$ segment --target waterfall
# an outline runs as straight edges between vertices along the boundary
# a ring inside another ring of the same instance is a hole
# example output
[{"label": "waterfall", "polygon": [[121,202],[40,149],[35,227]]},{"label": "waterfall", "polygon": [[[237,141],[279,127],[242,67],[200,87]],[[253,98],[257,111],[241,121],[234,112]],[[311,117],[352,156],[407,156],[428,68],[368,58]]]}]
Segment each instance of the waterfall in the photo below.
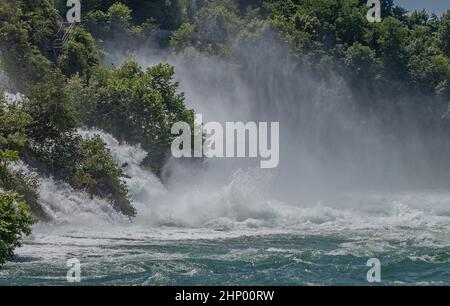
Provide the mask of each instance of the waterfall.
[{"label": "waterfall", "polygon": [[111,204],[104,200],[90,197],[87,193],[75,190],[65,182],[57,181],[52,176],[42,176],[22,162],[18,161],[10,165],[11,170],[18,171],[34,176],[38,178],[38,193],[41,204],[45,212],[51,219],[50,223],[54,225],[62,225],[69,224],[75,226],[88,226],[92,224],[108,224],[123,223],[128,222],[126,218],[118,213],[112,208]]}]

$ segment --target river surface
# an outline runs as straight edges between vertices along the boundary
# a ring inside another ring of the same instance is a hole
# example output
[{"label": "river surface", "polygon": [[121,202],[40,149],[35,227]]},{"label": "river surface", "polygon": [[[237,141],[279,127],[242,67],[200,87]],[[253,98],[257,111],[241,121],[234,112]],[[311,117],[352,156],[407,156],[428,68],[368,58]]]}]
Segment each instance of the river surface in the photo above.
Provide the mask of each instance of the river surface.
[{"label": "river surface", "polygon": [[[67,285],[66,275],[68,270],[65,262],[72,257],[81,261],[81,285],[358,285],[368,285],[366,275],[370,268],[365,265],[370,258],[378,258],[381,263],[381,284],[387,285],[418,284],[450,285],[450,212],[444,208],[450,199],[450,194],[429,194],[380,199],[382,210],[356,213],[352,210],[337,210],[321,205],[303,209],[284,207],[284,212],[271,211],[267,206],[265,213],[254,219],[250,218],[239,221],[224,217],[211,220],[202,227],[195,228],[171,226],[147,227],[143,224],[119,221],[115,224],[85,224],[81,230],[80,226],[39,224],[35,226],[33,233],[17,251],[17,259],[7,264],[0,272],[0,285]],[[428,209],[413,208],[418,202],[430,204]]]},{"label": "river surface", "polygon": [[[45,209],[54,220],[49,223],[39,223],[34,226],[33,232],[16,251],[16,258],[0,269],[0,285],[67,285],[68,259],[77,258],[81,264],[81,285],[367,285],[368,259],[375,258],[381,262],[381,285],[425,284],[450,285],[450,192],[434,190],[392,192],[355,192],[303,203],[288,203],[268,197],[265,193],[267,181],[263,171],[237,168],[230,177],[210,179],[187,172],[189,179],[165,186],[151,173],[139,166],[146,153],[140,147],[120,144],[110,135],[97,130],[79,130],[83,137],[100,136],[107,145],[118,164],[123,165],[127,177],[126,182],[138,213],[133,222],[115,212],[109,203],[89,196],[49,177],[40,177],[39,194]],[[25,165],[18,163],[17,167],[30,171]]]},{"label": "river surface", "polygon": [[[209,161],[205,170],[173,164],[171,180],[163,184],[151,173],[139,166],[147,154],[139,147],[117,142],[111,135],[95,130],[79,130],[83,138],[99,135],[107,145],[118,165],[122,165],[127,176],[126,182],[138,213],[133,222],[113,211],[109,203],[89,196],[49,177],[40,177],[39,194],[45,209],[54,221],[46,224],[35,224],[32,233],[16,251],[16,258],[0,269],[0,285],[67,285],[67,260],[77,258],[81,264],[81,285],[367,285],[368,260],[375,258],[381,262],[381,285],[427,284],[450,285],[450,195],[448,184],[435,184],[433,177],[448,173],[442,162],[448,160],[442,145],[448,142],[448,134],[423,137],[414,133],[416,118],[400,121],[387,129],[381,117],[358,113],[350,91],[338,76],[327,72],[327,83],[319,82],[309,68],[299,75],[291,70],[302,70],[287,57],[283,48],[269,40],[254,52],[241,49],[245,70],[217,59],[201,57],[183,64],[178,60],[173,61],[181,91],[185,92],[187,105],[203,116],[205,122],[280,122],[280,166],[272,171],[259,170],[259,160]],[[137,57],[144,68],[161,61],[151,49]],[[21,100],[19,95],[10,95],[9,100]],[[17,167],[33,172],[24,165],[18,163]],[[415,181],[427,183],[419,188],[408,186],[422,186]],[[383,187],[375,191],[374,185]]]}]

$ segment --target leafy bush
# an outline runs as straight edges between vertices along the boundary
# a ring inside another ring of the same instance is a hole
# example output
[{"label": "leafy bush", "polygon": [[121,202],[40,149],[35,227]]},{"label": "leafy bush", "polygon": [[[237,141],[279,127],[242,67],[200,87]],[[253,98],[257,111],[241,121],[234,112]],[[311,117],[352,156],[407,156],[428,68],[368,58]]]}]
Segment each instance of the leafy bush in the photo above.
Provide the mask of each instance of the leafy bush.
[{"label": "leafy bush", "polygon": [[53,175],[57,178],[68,182],[75,188],[86,190],[89,194],[109,200],[115,209],[129,216],[134,216],[135,212],[128,197],[128,192],[125,185],[120,179],[123,175],[119,167],[115,165],[111,156],[101,141],[85,140],[76,134],[76,129],[79,125],[77,114],[70,103],[65,86],[64,78],[60,74],[54,73],[51,82],[37,83],[29,88],[28,98],[23,102],[23,108],[31,119],[23,127],[23,132],[28,135],[28,140],[20,155],[23,160],[41,172]]},{"label": "leafy bush", "polygon": [[74,110],[69,103],[68,98],[65,93],[64,89],[65,85],[65,80],[62,74],[58,72],[54,72],[49,76],[49,80],[45,82],[40,82],[29,86],[26,94],[27,98],[24,103],[24,107],[27,113],[32,117],[32,121],[27,127],[26,132],[30,140],[33,144],[37,145],[49,139],[57,139],[61,134],[68,133],[72,133],[79,124]]},{"label": "leafy bush", "polygon": [[8,169],[7,172],[2,175],[3,179],[0,178],[0,185],[4,189],[13,191],[22,197],[23,201],[26,203],[30,210],[37,219],[41,221],[49,221],[50,218],[43,208],[40,202],[39,195],[37,190],[39,185],[38,179],[35,175],[27,173],[23,171],[19,170],[14,170]]},{"label": "leafy bush", "polygon": [[80,136],[75,134],[62,134],[58,138],[42,141],[39,145],[33,146],[24,158],[30,164],[36,167],[42,172],[50,174],[56,178],[66,181],[74,188],[88,192],[91,196],[95,196],[109,201],[116,210],[128,216],[135,216],[135,211],[129,199],[127,187],[121,179],[124,176],[122,171],[114,162],[109,152],[103,142],[99,138],[89,139],[84,139]]},{"label": "leafy bush", "polygon": [[[217,2],[212,2],[200,9],[195,19],[195,38],[194,44],[199,50],[211,53],[217,55],[228,55],[230,54],[233,41],[239,33],[239,29],[244,25],[243,20],[238,14],[238,4],[232,1],[219,1]],[[185,36],[187,31],[193,32],[193,29],[184,25],[173,35],[172,43],[177,42],[177,39]]]},{"label": "leafy bush", "polygon": [[4,264],[6,259],[12,255],[15,248],[21,246],[21,242],[23,237],[31,233],[31,226],[35,221],[29,212],[26,203],[19,197],[15,194],[10,192],[0,192],[0,265]]},{"label": "leafy bush", "polygon": [[125,5],[121,3],[113,3],[106,11],[98,10],[94,10],[87,13],[85,19],[86,21],[87,29],[97,37],[103,40],[111,40],[115,38],[123,37],[127,32],[131,26],[130,22],[132,17],[131,16],[132,11]]},{"label": "leafy bush", "polygon": [[170,45],[175,48],[176,51],[181,51],[186,48],[192,45],[191,41],[193,37],[192,36],[195,30],[195,26],[189,23],[184,23],[184,24],[180,26],[180,28],[171,35],[170,41]]},{"label": "leafy bush", "polygon": [[63,47],[63,51],[59,59],[61,70],[67,76],[71,76],[78,73],[79,75],[89,77],[92,69],[99,64],[100,56],[98,51],[94,43],[94,40],[91,34],[87,32],[81,27],[77,27],[74,31],[69,40]]},{"label": "leafy bush", "polygon": [[79,153],[81,158],[77,163],[75,167],[75,171],[71,179],[72,185],[77,188],[81,188],[87,191],[89,194],[99,196],[110,201],[115,209],[127,216],[135,216],[136,211],[132,205],[128,196],[128,191],[126,186],[120,178],[123,177],[123,172],[114,162],[104,144],[99,137],[94,138],[81,141]]},{"label": "leafy bush", "polygon": [[24,110],[22,106],[18,103],[6,103],[3,93],[0,91],[0,187],[5,190],[12,190],[20,195],[33,212],[39,219],[44,220],[48,218],[39,202],[39,199],[37,191],[38,183],[35,177],[18,170],[13,170],[9,167],[10,163],[18,159],[20,153],[23,149],[27,140],[26,135],[26,128],[32,119]]},{"label": "leafy bush", "polygon": [[75,79],[70,82],[69,88],[78,92],[70,94],[73,105],[79,105],[81,101],[75,96],[91,97],[85,101],[91,101],[86,108],[95,110],[90,114],[82,107],[80,117],[85,118],[85,124],[103,129],[114,136],[120,141],[126,141],[132,144],[140,144],[149,154],[144,163],[159,175],[168,153],[173,137],[171,133],[171,127],[175,122],[182,121],[193,124],[193,112],[187,109],[184,104],[184,97],[183,93],[177,93],[178,83],[173,81],[174,70],[172,66],[161,64],[143,71],[135,62],[127,62],[121,67],[113,70],[103,69],[98,69],[92,78],[90,84],[80,91],[80,81]]},{"label": "leafy bush", "polygon": [[48,0],[9,0],[0,2],[0,51],[2,54],[2,67],[16,87],[22,90],[27,84],[42,81],[48,76],[53,68],[51,58],[46,56],[51,52],[53,39],[57,29],[57,12],[51,6]]},{"label": "leafy bush", "polygon": [[442,17],[440,22],[438,31],[439,43],[442,50],[447,57],[450,57],[450,10],[448,10]]}]

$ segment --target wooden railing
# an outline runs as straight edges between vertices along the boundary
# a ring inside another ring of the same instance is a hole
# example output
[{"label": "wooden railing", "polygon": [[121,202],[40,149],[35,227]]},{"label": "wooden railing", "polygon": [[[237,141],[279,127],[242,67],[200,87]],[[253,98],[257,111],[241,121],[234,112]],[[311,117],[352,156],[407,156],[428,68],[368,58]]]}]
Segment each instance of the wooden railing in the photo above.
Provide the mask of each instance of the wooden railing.
[{"label": "wooden railing", "polygon": [[54,40],[53,44],[53,48],[56,49],[62,49],[65,44],[69,39],[75,28],[75,23],[62,23],[61,26],[56,35],[58,38]]},{"label": "wooden railing", "polygon": [[74,30],[76,26],[76,24],[74,23],[62,22],[58,31],[56,35],[57,38],[53,41],[53,50],[56,62],[58,62],[57,60],[62,51],[64,46],[70,38],[70,37]]}]

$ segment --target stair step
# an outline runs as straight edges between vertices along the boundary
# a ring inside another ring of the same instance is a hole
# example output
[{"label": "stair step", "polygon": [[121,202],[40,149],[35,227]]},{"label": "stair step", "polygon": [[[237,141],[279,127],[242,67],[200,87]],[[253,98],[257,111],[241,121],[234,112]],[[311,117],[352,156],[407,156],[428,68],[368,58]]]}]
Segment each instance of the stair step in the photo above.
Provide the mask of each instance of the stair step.
[{"label": "stair step", "polygon": [[53,51],[56,63],[58,62],[58,58],[64,46],[70,38],[70,37],[74,30],[77,24],[73,23],[63,23],[65,22],[61,23],[60,27],[56,35],[59,38],[56,38],[53,42]]}]

